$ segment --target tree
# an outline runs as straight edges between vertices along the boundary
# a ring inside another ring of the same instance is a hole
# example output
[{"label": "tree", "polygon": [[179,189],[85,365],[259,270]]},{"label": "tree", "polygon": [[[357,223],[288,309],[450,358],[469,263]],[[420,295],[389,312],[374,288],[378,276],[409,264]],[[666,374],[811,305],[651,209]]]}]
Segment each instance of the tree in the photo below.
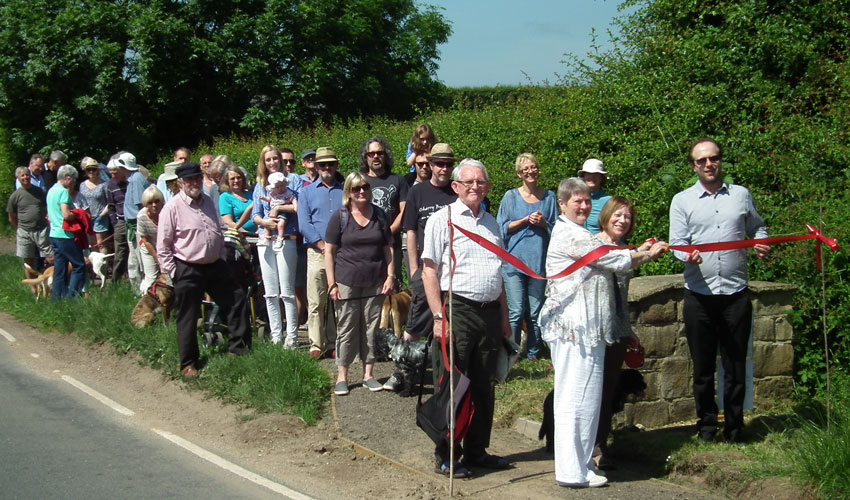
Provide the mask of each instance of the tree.
[{"label": "tree", "polygon": [[435,7],[419,7],[411,0],[246,0],[238,2],[219,0],[87,0],[6,0],[0,8],[0,122],[7,125],[13,147],[22,157],[37,149],[61,148],[73,156],[88,154],[104,155],[125,147],[142,158],[164,148],[187,145],[231,132],[259,132],[288,125],[305,125],[321,118],[382,114],[399,117],[411,116],[415,106],[437,98],[443,89],[435,77],[439,44],[446,41],[451,28]]}]

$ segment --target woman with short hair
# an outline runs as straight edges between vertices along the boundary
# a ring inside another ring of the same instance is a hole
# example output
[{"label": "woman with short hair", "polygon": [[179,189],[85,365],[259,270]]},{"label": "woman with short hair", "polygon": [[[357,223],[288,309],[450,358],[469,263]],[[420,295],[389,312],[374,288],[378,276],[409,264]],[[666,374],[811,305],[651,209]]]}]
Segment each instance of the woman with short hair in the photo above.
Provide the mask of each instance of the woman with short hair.
[{"label": "woman with short hair", "polygon": [[156,250],[157,234],[159,215],[164,203],[164,196],[154,184],[143,190],[141,201],[142,207],[137,214],[137,243],[140,248],[140,254],[143,271],[143,278],[140,284],[140,291],[144,294],[159,276],[160,272]]},{"label": "woman with short hair", "polygon": [[[78,220],[77,215],[72,212],[75,207],[70,192],[74,190],[78,172],[72,165],[64,165],[57,170],[57,181],[47,193],[46,202],[50,224],[49,237],[54,253],[54,269],[52,293],[52,300],[75,297],[81,293],[86,280],[85,267],[85,261],[82,250],[75,242],[72,233],[63,229],[63,222],[73,222]],[[66,281],[66,269],[70,262],[71,268],[70,279]]]},{"label": "woman with short hair", "polygon": [[[497,217],[503,241],[508,252],[538,274],[543,274],[546,254],[551,231],[558,216],[557,202],[554,193],[539,187],[538,182],[540,173],[536,157],[530,153],[522,153],[515,160],[515,171],[522,183],[520,187],[506,192],[500,205]],[[508,306],[508,315],[515,342],[520,346],[523,322],[526,326],[527,338],[526,357],[530,360],[536,360],[539,349],[540,335],[537,319],[545,296],[545,281],[531,278],[506,261],[501,269]]]},{"label": "woman with short hair", "polygon": [[342,198],[343,207],[331,216],[326,230],[324,257],[328,286],[328,295],[333,300],[337,319],[336,364],[338,368],[338,375],[334,390],[337,395],[349,394],[348,383],[349,367],[357,356],[364,365],[363,386],[374,392],[382,390],[382,385],[372,376],[375,359],[375,343],[384,296],[391,293],[394,285],[393,238],[387,216],[382,210],[371,203],[372,195],[369,177],[359,172],[353,172],[345,179]]},{"label": "woman with short hair", "polygon": [[[647,250],[618,249],[610,251],[592,263],[564,277],[550,281],[539,320],[543,339],[550,347],[555,375],[554,402],[555,475],[557,484],[567,487],[598,487],[607,483],[607,479],[596,471],[592,461],[601,400],[603,368],[606,340],[612,337],[617,292],[613,273],[623,273],[659,256],[667,246],[659,241]],[[558,202],[561,213],[554,227],[547,254],[546,271],[548,276],[553,276],[604,244],[584,227],[591,210],[590,189],[580,178],[571,178],[561,181],[558,190]]]}]

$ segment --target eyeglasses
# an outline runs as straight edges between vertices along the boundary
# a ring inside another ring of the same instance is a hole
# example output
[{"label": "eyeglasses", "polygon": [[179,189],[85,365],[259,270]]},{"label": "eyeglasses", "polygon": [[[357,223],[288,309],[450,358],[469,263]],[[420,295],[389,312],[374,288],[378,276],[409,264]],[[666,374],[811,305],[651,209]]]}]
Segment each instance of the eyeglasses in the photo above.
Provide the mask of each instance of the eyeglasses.
[{"label": "eyeglasses", "polygon": [[694,164],[700,167],[705,167],[708,163],[715,164],[721,161],[722,157],[721,155],[715,155],[694,160]]},{"label": "eyeglasses", "polygon": [[317,164],[316,168],[317,167],[318,169],[323,170],[327,169],[330,167],[336,167],[338,166],[338,162],[322,162]]},{"label": "eyeglasses", "polygon": [[535,172],[539,172],[539,167],[535,166],[531,166],[529,167],[525,167],[521,169],[521,172],[525,174]]},{"label": "eyeglasses", "polygon": [[366,152],[366,155],[369,157],[382,156],[385,154],[385,151],[381,150],[379,151],[372,151]]},{"label": "eyeglasses", "polygon": [[445,168],[451,168],[453,164],[452,162],[431,162],[432,167]]},{"label": "eyeglasses", "polygon": [[361,184],[363,185],[356,186],[352,186],[351,188],[351,192],[354,193],[366,192],[370,190],[371,188],[369,184]]},{"label": "eyeglasses", "polygon": [[295,160],[293,159],[283,159],[282,162],[286,164],[294,164],[295,162]]},{"label": "eyeglasses", "polygon": [[482,187],[486,186],[489,182],[490,181],[483,180],[479,180],[475,179],[477,180],[461,181],[456,181],[468,188],[478,187]]}]

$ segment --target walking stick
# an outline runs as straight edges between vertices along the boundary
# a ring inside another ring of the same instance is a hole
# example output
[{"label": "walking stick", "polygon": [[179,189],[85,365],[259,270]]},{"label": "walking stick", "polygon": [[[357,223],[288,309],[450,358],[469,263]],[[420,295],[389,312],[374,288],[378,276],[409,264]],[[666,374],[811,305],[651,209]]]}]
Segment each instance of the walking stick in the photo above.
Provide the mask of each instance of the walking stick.
[{"label": "walking stick", "polygon": [[450,454],[449,495],[453,498],[453,487],[455,456],[454,438],[456,425],[455,420],[454,389],[454,366],[453,331],[452,310],[453,310],[451,297],[452,293],[453,279],[456,261],[453,250],[453,237],[454,233],[451,215],[451,208],[449,204],[448,209],[449,241],[450,263],[449,283],[447,296],[448,306],[448,326],[447,331],[443,331],[444,335],[448,334],[447,340],[449,348],[449,376],[450,398],[450,420],[449,424],[450,448]]}]

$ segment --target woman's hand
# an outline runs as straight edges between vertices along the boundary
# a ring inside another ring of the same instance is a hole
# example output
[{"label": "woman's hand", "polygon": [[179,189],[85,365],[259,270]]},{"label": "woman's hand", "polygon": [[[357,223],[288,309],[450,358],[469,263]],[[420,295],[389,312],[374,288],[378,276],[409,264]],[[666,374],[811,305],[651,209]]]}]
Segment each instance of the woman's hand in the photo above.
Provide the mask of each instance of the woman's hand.
[{"label": "woman's hand", "polygon": [[540,227],[546,226],[546,222],[541,212],[537,211],[526,217],[528,224],[533,225]]},{"label": "woman's hand", "polygon": [[663,252],[664,253],[668,248],[668,243],[661,241],[657,241],[651,245],[648,251],[649,255],[652,260],[657,260]]}]

